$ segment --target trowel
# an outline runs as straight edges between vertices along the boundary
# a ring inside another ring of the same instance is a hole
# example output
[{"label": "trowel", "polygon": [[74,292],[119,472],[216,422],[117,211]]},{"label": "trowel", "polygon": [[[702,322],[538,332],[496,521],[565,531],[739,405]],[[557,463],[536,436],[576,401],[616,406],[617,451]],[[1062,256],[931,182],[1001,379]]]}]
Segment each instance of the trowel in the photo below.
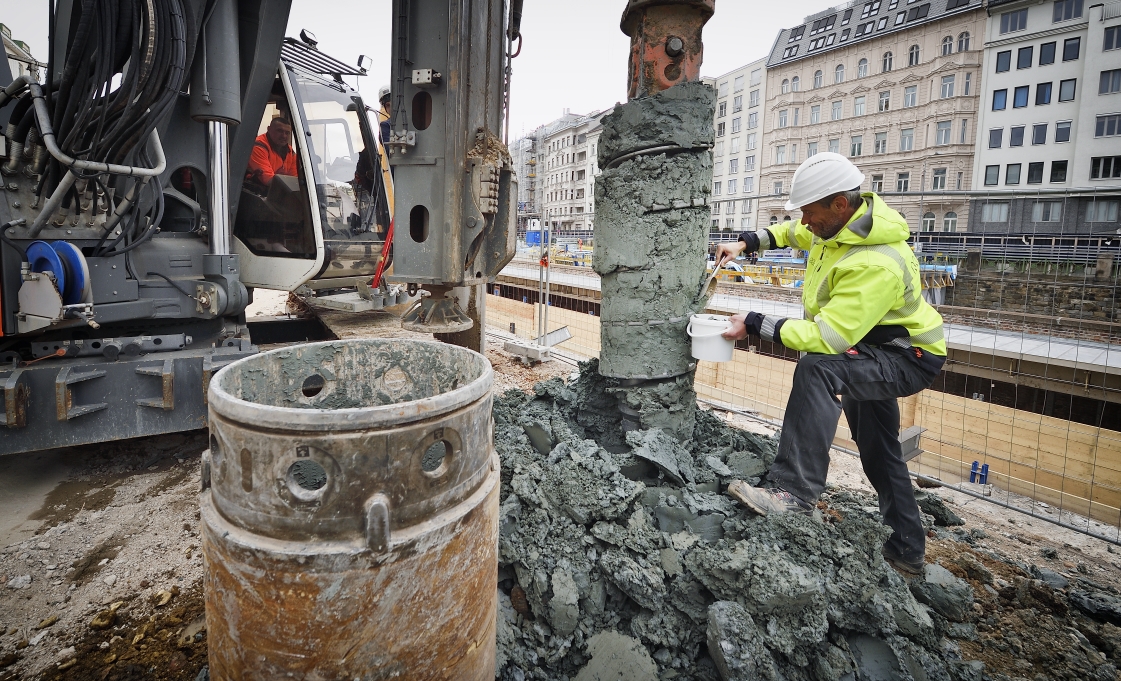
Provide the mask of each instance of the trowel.
[{"label": "trowel", "polygon": [[732,258],[730,258],[714,263],[714,267],[711,273],[702,285],[699,292],[699,298],[703,304],[707,304],[708,299],[712,296],[715,291],[717,283],[716,277],[723,265]]}]

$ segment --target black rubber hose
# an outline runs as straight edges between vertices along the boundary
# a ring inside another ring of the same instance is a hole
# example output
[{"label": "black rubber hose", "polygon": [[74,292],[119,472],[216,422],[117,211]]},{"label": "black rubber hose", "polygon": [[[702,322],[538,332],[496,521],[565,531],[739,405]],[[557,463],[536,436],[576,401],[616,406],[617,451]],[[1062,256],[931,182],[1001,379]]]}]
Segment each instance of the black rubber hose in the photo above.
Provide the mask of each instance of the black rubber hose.
[{"label": "black rubber hose", "polygon": [[6,233],[9,228],[20,225],[25,224],[27,220],[24,218],[18,218],[20,219],[11,220],[0,226],[0,239],[5,243],[17,251],[21,256],[21,260],[26,260],[26,251],[20,246],[11,240]]}]

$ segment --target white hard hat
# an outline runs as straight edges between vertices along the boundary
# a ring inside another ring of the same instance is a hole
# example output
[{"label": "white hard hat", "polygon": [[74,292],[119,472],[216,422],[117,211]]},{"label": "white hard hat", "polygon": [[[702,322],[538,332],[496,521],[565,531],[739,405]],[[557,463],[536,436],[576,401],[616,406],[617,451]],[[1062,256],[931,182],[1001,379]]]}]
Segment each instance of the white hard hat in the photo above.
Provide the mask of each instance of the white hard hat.
[{"label": "white hard hat", "polygon": [[865,175],[850,161],[840,154],[832,152],[821,152],[806,159],[797,169],[793,177],[790,196],[785,205],[785,210],[795,210],[839,192],[858,189],[865,179]]},{"label": "white hard hat", "polygon": [[379,89],[378,97],[378,101],[384,100],[386,98],[390,95],[390,88],[387,84]]}]

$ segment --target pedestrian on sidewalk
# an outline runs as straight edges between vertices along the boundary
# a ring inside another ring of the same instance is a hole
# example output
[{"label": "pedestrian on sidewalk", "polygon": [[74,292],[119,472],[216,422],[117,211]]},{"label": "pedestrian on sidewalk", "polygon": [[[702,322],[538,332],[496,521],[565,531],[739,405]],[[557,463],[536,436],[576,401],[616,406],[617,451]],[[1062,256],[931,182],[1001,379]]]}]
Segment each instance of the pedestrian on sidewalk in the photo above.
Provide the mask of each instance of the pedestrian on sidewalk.
[{"label": "pedestrian on sidewalk", "polygon": [[754,488],[741,481],[732,481],[728,493],[759,514],[790,512],[810,513],[826,484],[830,450],[842,409],[859,450],[864,471],[878,494],[881,515],[893,532],[883,547],[883,556],[902,573],[921,574],[925,555],[925,533],[898,438],[900,417],[897,398],[912,395],[932,385],[941,370],[947,352],[941,315],[922,298],[919,264],[906,240],[910,234],[905,219],[873,193],[859,191],[866,176],[843,155],[826,152],[809,157],[795,172],[786,210],[801,209],[802,218],[741,235],[738,242],[718,245],[716,261],[746,252],[791,247],[808,251],[803,289],[804,320],[754,312],[732,316],[732,328],[722,335],[730,340],[755,336],[804,353],[796,367],[775,461],[767,473],[772,489]]}]

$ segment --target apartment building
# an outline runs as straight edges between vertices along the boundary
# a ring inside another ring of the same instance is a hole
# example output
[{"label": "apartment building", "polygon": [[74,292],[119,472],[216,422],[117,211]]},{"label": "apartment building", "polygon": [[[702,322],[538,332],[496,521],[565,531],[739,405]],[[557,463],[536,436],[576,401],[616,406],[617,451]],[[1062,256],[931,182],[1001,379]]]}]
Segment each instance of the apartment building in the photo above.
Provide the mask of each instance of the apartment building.
[{"label": "apartment building", "polygon": [[912,231],[967,231],[968,199],[950,192],[969,189],[972,184],[983,49],[986,16],[981,0],[857,0],[808,16],[802,24],[780,31],[766,63],[766,115],[760,177],[759,220],[774,223],[790,218],[784,206],[794,171],[802,161],[818,152],[831,151],[848,155],[867,177],[862,189],[882,193],[885,201],[904,215]]},{"label": "apartment building", "polygon": [[[970,219],[976,231],[1003,232],[1086,233],[1117,230],[1121,178],[1121,1],[1095,5],[1083,0],[990,0],[986,31],[982,105],[973,176],[973,189],[991,191],[992,195],[974,200]],[[1027,198],[1010,193],[1015,190],[1031,193]]]},{"label": "apartment building", "polygon": [[541,160],[538,165],[537,173],[541,186],[541,218],[544,225],[562,231],[585,231],[594,229],[594,183],[599,170],[596,160],[599,136],[602,132],[601,119],[608,111],[599,111],[583,116],[568,114],[545,126],[539,141]]},{"label": "apartment building", "polygon": [[23,41],[12,38],[10,27],[0,22],[0,39],[2,39],[9,64],[10,76],[14,79],[29,74],[38,81],[45,73],[46,65],[36,60],[32,55],[29,46]]},{"label": "apartment building", "polygon": [[736,233],[755,228],[759,189],[757,182],[766,95],[766,81],[764,77],[766,59],[762,58],[718,77],[704,79],[718,91],[714,123],[716,134],[713,156],[712,232],[718,230]]},{"label": "apartment building", "polygon": [[510,144],[510,152],[515,171],[518,176],[518,231],[525,233],[529,220],[541,219],[541,200],[542,190],[537,171],[539,164],[545,159],[539,143],[544,131],[544,125],[538,128]]}]

